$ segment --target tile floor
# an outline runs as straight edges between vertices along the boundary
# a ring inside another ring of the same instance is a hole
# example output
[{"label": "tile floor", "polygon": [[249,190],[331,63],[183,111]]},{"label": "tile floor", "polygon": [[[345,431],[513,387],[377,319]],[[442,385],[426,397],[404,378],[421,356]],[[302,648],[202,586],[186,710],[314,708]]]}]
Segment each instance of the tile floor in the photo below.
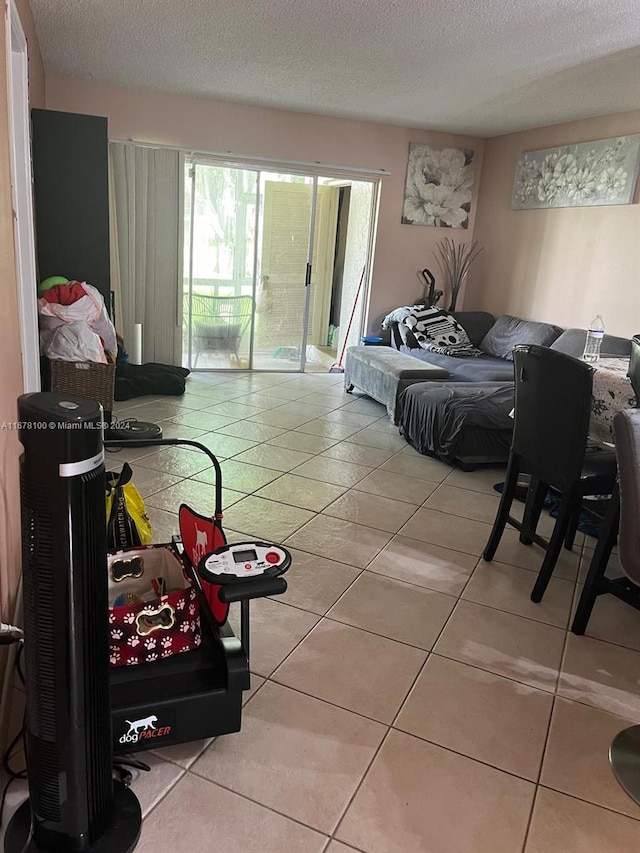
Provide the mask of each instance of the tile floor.
[{"label": "tile floor", "polygon": [[[201,374],[190,377],[184,398],[141,399],[118,405],[118,415],[161,421],[166,435],[200,439],[220,455],[224,477],[225,529],[232,542],[256,537],[283,541],[294,553],[287,594],[252,606],[252,691],[247,695],[242,733],[147,753],[153,769],[134,782],[146,816],[139,853],[190,853],[218,848],[234,853],[633,853],[640,848],[640,810],[615,782],[606,761],[609,741],[627,722],[640,722],[640,614],[612,599],[600,599],[585,638],[566,632],[595,542],[579,537],[574,553],[565,552],[541,606],[528,600],[542,552],[519,544],[515,531],[507,532],[492,565],[479,559],[499,500],[492,486],[503,478],[501,469],[464,473],[413,452],[389,423],[381,406],[367,398],[343,393],[341,375],[255,374]],[[165,541],[177,528],[175,510],[183,499],[205,512],[213,507],[212,473],[204,456],[187,450],[147,448],[111,454],[112,468],[129,459],[152,518],[157,541]],[[8,800],[11,810],[25,793],[17,786]]]}]

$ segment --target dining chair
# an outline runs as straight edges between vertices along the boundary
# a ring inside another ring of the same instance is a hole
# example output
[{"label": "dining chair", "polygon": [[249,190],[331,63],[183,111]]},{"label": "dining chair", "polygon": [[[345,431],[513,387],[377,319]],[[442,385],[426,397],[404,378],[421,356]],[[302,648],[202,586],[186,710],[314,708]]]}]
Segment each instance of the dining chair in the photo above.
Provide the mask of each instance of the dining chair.
[{"label": "dining chair", "polygon": [[[615,453],[598,446],[586,452],[592,401],[592,367],[576,358],[551,349],[534,345],[521,345],[514,348],[515,380],[515,402],[514,429],[505,482],[498,510],[483,556],[488,563],[493,559],[507,524],[519,531],[523,544],[536,543],[545,550],[545,556],[531,595],[533,602],[541,601],[572,523],[586,496],[611,494],[615,482],[616,470]],[[550,489],[560,497],[558,514],[550,539],[546,540],[536,533],[544,497]],[[530,483],[522,522],[510,515],[518,479],[523,474],[530,474]]]},{"label": "dining chair", "polygon": [[[616,455],[618,460],[618,480],[601,530],[572,625],[572,631],[577,634],[584,634],[597,597],[603,594],[611,594],[640,610],[640,409],[630,409],[618,412],[614,416],[613,423]],[[606,577],[605,572],[616,539],[619,539],[618,556],[623,575],[614,579]]]},{"label": "dining chair", "polygon": [[631,382],[637,402],[637,406],[640,407],[640,334],[633,336],[631,340],[630,363],[629,365],[628,376]]},{"label": "dining chair", "polygon": [[[640,409],[630,409],[615,413],[613,422],[616,453],[618,460],[618,482],[592,560],[571,630],[577,634],[584,634],[597,596],[609,593],[640,610]],[[610,746],[609,759],[614,774],[624,789],[636,802],[640,803],[640,726],[634,725],[618,733]],[[623,576],[615,578],[606,577],[607,564],[617,537],[618,539],[618,557]]]}]

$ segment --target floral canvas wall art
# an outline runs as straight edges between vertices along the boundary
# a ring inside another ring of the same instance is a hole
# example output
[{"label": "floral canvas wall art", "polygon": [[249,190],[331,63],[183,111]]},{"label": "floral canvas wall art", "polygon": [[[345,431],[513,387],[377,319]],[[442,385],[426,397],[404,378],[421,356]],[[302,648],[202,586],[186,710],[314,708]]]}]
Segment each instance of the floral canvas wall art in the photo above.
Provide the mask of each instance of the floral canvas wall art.
[{"label": "floral canvas wall art", "polygon": [[512,209],[526,209],[602,205],[628,204],[632,201],[637,174],[640,151],[640,134],[522,153],[519,157],[516,167],[512,198]]},{"label": "floral canvas wall art", "polygon": [[402,220],[403,224],[456,228],[468,228],[474,178],[473,160],[474,152],[468,149],[459,149],[411,143],[409,151]]}]

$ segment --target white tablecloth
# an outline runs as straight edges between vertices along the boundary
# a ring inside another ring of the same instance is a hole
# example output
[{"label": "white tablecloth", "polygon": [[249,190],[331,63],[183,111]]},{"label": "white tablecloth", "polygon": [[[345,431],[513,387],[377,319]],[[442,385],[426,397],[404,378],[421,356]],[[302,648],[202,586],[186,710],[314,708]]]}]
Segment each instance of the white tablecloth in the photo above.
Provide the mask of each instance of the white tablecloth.
[{"label": "white tablecloth", "polygon": [[613,417],[616,412],[624,409],[635,408],[637,404],[631,383],[627,375],[629,364],[629,358],[608,358],[600,360],[594,364],[592,412],[591,418],[590,437],[605,442],[613,442]]}]

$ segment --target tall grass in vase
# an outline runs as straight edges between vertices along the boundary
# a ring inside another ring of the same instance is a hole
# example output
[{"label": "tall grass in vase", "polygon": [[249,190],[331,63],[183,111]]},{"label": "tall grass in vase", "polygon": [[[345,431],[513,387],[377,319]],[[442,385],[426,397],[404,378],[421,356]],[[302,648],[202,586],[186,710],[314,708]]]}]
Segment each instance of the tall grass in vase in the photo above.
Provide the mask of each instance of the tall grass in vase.
[{"label": "tall grass in vase", "polygon": [[470,268],[472,264],[483,250],[478,241],[474,240],[471,244],[464,243],[456,244],[452,238],[445,238],[436,244],[435,256],[443,277],[443,283],[450,289],[451,299],[448,311],[455,311],[459,292],[467,277]]}]

